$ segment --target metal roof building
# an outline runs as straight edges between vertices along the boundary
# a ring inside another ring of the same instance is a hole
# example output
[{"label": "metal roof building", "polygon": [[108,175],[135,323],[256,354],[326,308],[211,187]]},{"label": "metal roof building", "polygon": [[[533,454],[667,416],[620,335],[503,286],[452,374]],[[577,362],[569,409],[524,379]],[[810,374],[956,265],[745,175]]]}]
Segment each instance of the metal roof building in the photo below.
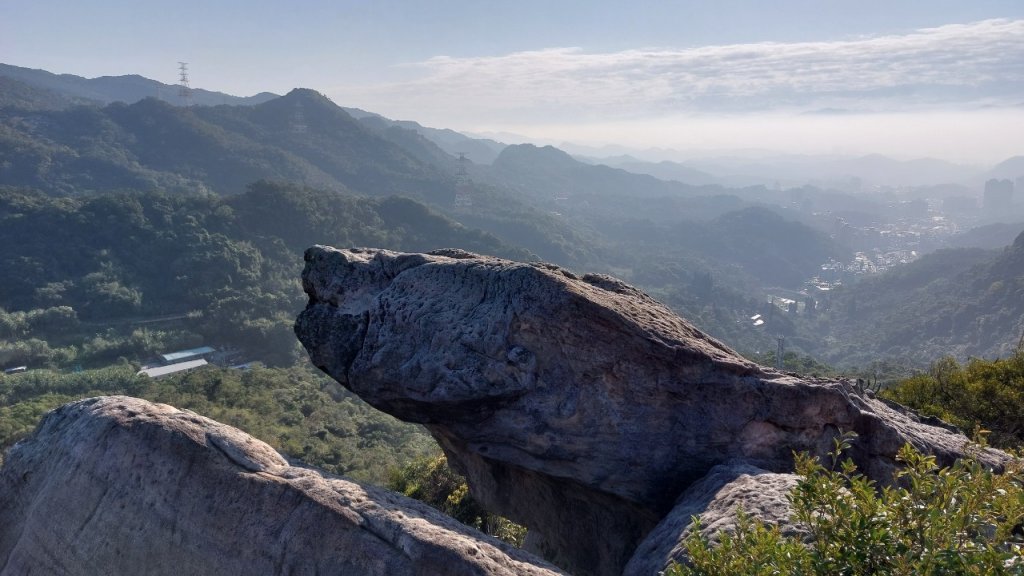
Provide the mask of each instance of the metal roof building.
[{"label": "metal roof building", "polygon": [[168,375],[200,367],[209,364],[205,359],[199,359],[190,361],[177,363],[169,365],[144,369],[139,371],[136,375],[145,375],[153,378],[157,378]]},{"label": "metal roof building", "polygon": [[207,346],[191,349],[165,354],[159,356],[164,364],[170,364],[203,356],[215,352],[215,349]]}]

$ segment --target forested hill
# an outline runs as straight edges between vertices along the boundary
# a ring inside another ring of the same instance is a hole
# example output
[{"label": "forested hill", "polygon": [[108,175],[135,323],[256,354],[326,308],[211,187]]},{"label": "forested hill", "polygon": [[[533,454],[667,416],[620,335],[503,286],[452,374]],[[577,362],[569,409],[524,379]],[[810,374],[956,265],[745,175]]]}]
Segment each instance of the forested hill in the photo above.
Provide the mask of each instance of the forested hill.
[{"label": "forested hill", "polygon": [[824,359],[854,363],[884,357],[902,357],[918,363],[948,355],[964,359],[971,356],[988,358],[1007,357],[1013,353],[1024,330],[1024,232],[1011,245],[997,251],[974,249],[943,250],[877,277],[840,290],[833,297],[831,312],[819,316],[812,325],[821,337],[820,348],[812,351]]},{"label": "forested hill", "polygon": [[490,139],[472,138],[450,129],[441,129],[426,127],[414,121],[398,121],[389,119],[377,114],[354,108],[343,108],[366,126],[381,132],[397,128],[416,133],[427,139],[447,154],[457,157],[461,155],[476,164],[491,164],[507,145]]},{"label": "forested hill", "polygon": [[[402,194],[447,207],[454,201],[456,159],[413,127],[372,116],[358,120],[314,90],[296,89],[287,95],[252,106],[197,106],[184,109],[150,97],[132,104],[115,103],[104,107],[82,106],[56,111],[33,103],[28,95],[10,96],[17,105],[0,109],[0,158],[0,181],[10,185],[32,187],[53,194],[71,194],[115,189],[185,191],[208,190],[221,194],[235,194],[257,179],[284,180],[312,186],[339,188],[366,195]],[[609,167],[584,163],[555,148],[520,145],[505,147],[492,165],[469,165],[473,180],[505,191],[504,204],[516,197],[547,209],[555,198],[569,198],[572,203],[618,199],[684,197],[723,192],[720,188],[702,189]],[[36,90],[39,99],[50,93]]]},{"label": "forested hill", "polygon": [[[146,98],[155,98],[169,100],[177,104],[186,104],[179,96],[179,86],[166,84],[137,75],[107,76],[95,78],[86,78],[69,74],[55,74],[44,70],[32,69],[0,63],[0,77],[16,80],[20,83],[58,95],[66,101],[88,101],[99,104],[106,104],[116,102],[133,103]],[[190,102],[200,105],[254,105],[274,98],[278,95],[264,92],[250,97],[241,97],[200,89],[190,90]],[[66,107],[58,104],[54,109]]]},{"label": "forested hill", "polygon": [[[613,196],[635,199],[657,197],[690,197],[710,191],[678,182],[661,180],[650,175],[633,173],[603,165],[588,164],[575,159],[565,152],[551,146],[538,147],[529,143],[505,147],[493,162],[491,177],[529,193],[547,198],[556,197],[566,197],[578,202],[593,197]],[[712,188],[711,192],[721,192],[721,188]]]},{"label": "forested hill", "polygon": [[50,109],[55,92],[20,85],[10,92],[11,106],[0,106],[0,184],[35,189],[50,195],[76,195],[122,191],[162,191],[172,194],[212,193],[227,195],[241,193],[250,183],[264,179],[376,197],[396,195],[414,198],[469,225],[498,235],[508,243],[523,247],[550,261],[573,267],[594,262],[591,244],[582,240],[579,227],[552,216],[545,206],[534,206],[504,186],[469,182],[473,195],[473,210],[454,211],[456,160],[415,130],[392,124],[357,120],[316,91],[301,89],[254,106],[177,107],[152,98],[130,104],[84,105],[58,110]]},{"label": "forested hill", "polygon": [[73,96],[60,92],[25,83],[7,76],[0,75],[0,108],[17,108],[25,110],[59,110],[78,105],[96,105],[98,102],[84,98]]},{"label": "forested hill", "polygon": [[[26,343],[33,338],[49,340],[52,347],[81,344],[92,334],[124,321],[193,313],[180,340],[211,341],[260,351],[260,358],[277,358],[287,364],[296,345],[290,328],[304,301],[299,281],[303,250],[311,245],[381,246],[404,251],[423,251],[451,247],[523,260],[531,254],[508,246],[488,234],[462,226],[409,199],[394,197],[370,199],[292,185],[258,182],[242,194],[226,197],[211,195],[172,195],[156,192],[53,198],[42,194],[0,187],[0,298],[0,366],[16,362],[33,365],[52,360],[41,345],[30,351]],[[99,326],[78,334],[78,322]]]},{"label": "forested hill", "polygon": [[69,194],[116,189],[190,191],[206,189],[222,194],[239,193],[251,182],[265,178],[376,195],[404,194],[435,201],[447,200],[454,193],[452,180],[361,125],[336,105],[314,91],[297,89],[287,95],[256,106],[175,107],[152,98],[129,105],[113,104],[103,108],[77,107],[62,111],[30,111],[11,108],[0,111],[0,158],[0,181],[10,185],[31,187],[53,194]]}]

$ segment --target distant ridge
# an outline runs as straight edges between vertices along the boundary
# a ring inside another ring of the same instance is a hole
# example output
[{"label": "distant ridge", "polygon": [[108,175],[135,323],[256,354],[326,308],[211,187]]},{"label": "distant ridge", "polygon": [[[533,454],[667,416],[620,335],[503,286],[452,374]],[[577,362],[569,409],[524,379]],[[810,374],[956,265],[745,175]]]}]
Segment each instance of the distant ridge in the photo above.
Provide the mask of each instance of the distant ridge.
[{"label": "distant ridge", "polygon": [[131,104],[115,103],[101,107],[34,111],[0,109],[0,125],[7,130],[0,140],[0,151],[15,160],[0,168],[0,180],[8,185],[31,187],[52,194],[78,194],[89,191],[162,189],[175,192],[204,189],[223,194],[240,193],[248,184],[264,178],[380,196],[398,193],[439,202],[452,188],[445,175],[370,131],[325,97],[312,90],[298,89],[254,106],[197,106],[189,110],[152,97]]},{"label": "distant ridge", "polygon": [[707,191],[676,181],[667,181],[645,174],[638,174],[604,165],[593,165],[579,161],[563,150],[549,145],[541,147],[530,144],[505,146],[492,165],[495,172],[506,182],[519,187],[527,193],[540,197],[563,197],[573,195],[627,197],[635,198],[650,197],[691,197]]},{"label": "distant ridge", "polygon": [[669,161],[653,162],[645,162],[628,155],[593,160],[597,163],[639,174],[647,174],[663,180],[672,180],[692,185],[710,185],[719,183],[715,176],[706,172],[690,167],[683,163]]},{"label": "distant ridge", "polygon": [[[86,78],[69,74],[55,74],[44,70],[32,69],[6,64],[0,64],[0,77],[9,78],[30,86],[47,90],[60,95],[70,100],[84,100],[104,104],[119,102],[131,104],[150,97],[159,99],[174,105],[183,104],[179,94],[177,85],[166,84],[137,75],[106,76],[95,78]],[[279,96],[266,91],[252,96],[242,97],[196,88],[191,90],[192,103],[203,106],[230,105],[257,105]]]},{"label": "distant ridge", "polygon": [[432,142],[443,151],[453,156],[463,155],[474,163],[479,164],[492,164],[506,145],[493,139],[475,138],[450,129],[442,129],[426,127],[414,121],[402,120],[393,120],[375,113],[355,108],[343,108],[346,112],[372,129],[381,132],[391,128],[398,127],[414,131]]},{"label": "distant ridge", "polygon": [[1024,155],[1019,155],[1007,159],[994,166],[986,175],[987,178],[1014,179],[1018,177],[1024,176]]},{"label": "distant ridge", "polygon": [[79,105],[101,105],[98,101],[72,95],[29,84],[6,76],[0,76],[0,108],[15,108],[34,111],[49,110],[60,110]]}]

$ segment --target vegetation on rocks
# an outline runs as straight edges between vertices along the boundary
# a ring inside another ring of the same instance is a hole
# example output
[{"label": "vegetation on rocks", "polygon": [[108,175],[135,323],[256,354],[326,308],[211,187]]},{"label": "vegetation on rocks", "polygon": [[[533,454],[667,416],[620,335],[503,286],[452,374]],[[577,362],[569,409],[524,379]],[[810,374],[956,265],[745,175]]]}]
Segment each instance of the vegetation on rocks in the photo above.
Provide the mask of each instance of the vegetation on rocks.
[{"label": "vegetation on rocks", "polygon": [[962,459],[949,468],[939,469],[933,457],[923,455],[907,445],[899,454],[903,467],[894,486],[880,487],[860,474],[850,460],[841,460],[842,443],[838,443],[829,468],[805,454],[796,457],[796,472],[804,477],[790,497],[794,510],[791,521],[799,527],[799,534],[784,536],[778,526],[769,526],[748,517],[741,518],[735,533],[720,533],[717,546],[701,536],[697,525],[685,543],[691,564],[673,567],[668,573],[673,576],[718,575],[820,575],[851,574],[906,575],[930,574],[1024,574],[1024,540],[1020,531],[1024,516],[1024,488],[1020,463],[1014,463],[1004,474],[997,473],[970,459]]},{"label": "vegetation on rocks", "polygon": [[419,458],[399,468],[392,469],[388,476],[386,488],[429,504],[463,523],[517,546],[522,546],[526,533],[526,528],[485,510],[470,494],[466,480],[448,465],[447,459],[443,454]]},{"label": "vegetation on rocks", "polygon": [[989,440],[995,446],[1009,448],[1024,446],[1024,351],[1020,351],[1008,358],[992,360],[972,359],[962,365],[950,357],[934,363],[927,373],[911,377],[884,391],[886,397],[913,408],[929,416],[935,416],[952,423],[965,430],[983,429],[987,431]]},{"label": "vegetation on rocks", "polygon": [[[716,543],[701,537],[697,526],[685,544],[692,564],[672,568],[670,575],[853,574],[1024,574],[1024,467],[1018,459],[1002,474],[985,468],[969,457],[941,470],[932,458],[906,446],[898,457],[903,466],[895,486],[881,487],[861,476],[850,461],[841,459],[841,443],[834,452],[830,468],[804,455],[797,456],[797,472],[805,477],[790,497],[794,508],[792,522],[799,527],[797,535],[784,535],[779,528],[743,516],[735,533],[720,535]],[[1018,352],[1009,358],[992,360],[974,359],[962,364],[949,357],[934,363],[927,372],[905,378],[881,392],[883,396],[954,424],[963,429],[977,431],[992,445],[1017,450],[1024,442],[1024,353]]]}]

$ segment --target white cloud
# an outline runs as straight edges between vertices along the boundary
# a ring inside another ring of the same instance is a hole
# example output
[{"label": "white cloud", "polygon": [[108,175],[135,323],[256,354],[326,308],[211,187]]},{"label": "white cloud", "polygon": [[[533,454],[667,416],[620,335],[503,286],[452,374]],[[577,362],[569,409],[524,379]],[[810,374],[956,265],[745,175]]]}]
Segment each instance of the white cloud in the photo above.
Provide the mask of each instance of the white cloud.
[{"label": "white cloud", "polygon": [[407,66],[408,81],[367,87],[339,87],[329,92],[340,102],[368,108],[395,117],[412,118],[441,125],[530,122],[584,122],[657,118],[668,114],[700,114],[837,109],[865,112],[896,112],[938,108],[966,109],[987,106],[1024,106],[1024,20],[999,19],[919,30],[903,34],[825,42],[743,44],[674,49],[634,49],[611,53],[590,53],[578,48],[555,48],[489,57],[437,57]]}]

